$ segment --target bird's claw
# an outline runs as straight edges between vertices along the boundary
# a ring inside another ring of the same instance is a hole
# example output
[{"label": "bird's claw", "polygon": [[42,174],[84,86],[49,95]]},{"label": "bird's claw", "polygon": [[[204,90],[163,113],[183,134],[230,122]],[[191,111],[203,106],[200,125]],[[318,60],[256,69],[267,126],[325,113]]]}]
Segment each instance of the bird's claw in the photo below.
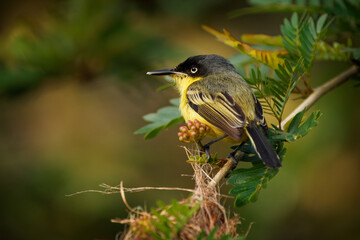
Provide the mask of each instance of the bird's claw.
[{"label": "bird's claw", "polygon": [[204,148],[204,152],[206,153],[207,158],[207,162],[209,162],[211,158],[210,149],[210,145],[209,147],[206,143],[203,147]]},{"label": "bird's claw", "polygon": [[231,160],[232,160],[234,164],[234,168],[232,169],[236,168],[236,167],[238,163],[238,161],[235,157],[235,153],[233,152],[231,152],[227,157],[227,158],[231,158]]}]

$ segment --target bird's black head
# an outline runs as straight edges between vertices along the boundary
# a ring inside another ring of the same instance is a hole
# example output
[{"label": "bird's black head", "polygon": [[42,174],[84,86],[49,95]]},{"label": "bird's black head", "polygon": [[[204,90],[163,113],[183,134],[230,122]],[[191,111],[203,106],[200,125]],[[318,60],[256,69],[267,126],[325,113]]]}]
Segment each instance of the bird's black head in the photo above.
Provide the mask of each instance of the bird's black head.
[{"label": "bird's black head", "polygon": [[218,55],[212,54],[214,55],[199,55],[190,57],[182,63],[178,65],[175,69],[176,72],[181,72],[193,77],[204,77],[208,75],[220,72],[236,71],[233,65],[226,59]]},{"label": "bird's black head", "polygon": [[212,54],[214,55],[199,55],[191,57],[179,64],[176,68],[172,69],[167,69],[149,72],[146,74],[151,75],[163,75],[180,74],[184,74],[193,77],[204,77],[215,73],[224,72],[237,72],[233,65],[226,59],[218,55]]}]

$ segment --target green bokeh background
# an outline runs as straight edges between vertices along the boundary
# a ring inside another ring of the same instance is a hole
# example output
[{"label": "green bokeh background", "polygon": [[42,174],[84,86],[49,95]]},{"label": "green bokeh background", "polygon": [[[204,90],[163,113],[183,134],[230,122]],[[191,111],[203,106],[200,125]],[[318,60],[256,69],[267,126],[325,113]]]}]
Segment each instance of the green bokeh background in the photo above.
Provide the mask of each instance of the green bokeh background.
[{"label": "green bokeh background", "polygon": [[[280,26],[286,14],[257,14],[229,20],[226,15],[229,11],[247,5],[239,1],[155,1],[84,1],[80,0],[62,1],[37,0],[33,1],[19,0],[1,4],[0,41],[1,46],[0,83],[0,208],[0,239],[113,239],[124,227],[109,221],[114,218],[126,218],[128,214],[119,194],[107,195],[95,193],[86,193],[70,197],[65,195],[89,189],[102,189],[97,186],[102,183],[116,186],[122,180],[127,187],[150,186],[165,186],[193,188],[191,177],[181,176],[193,173],[176,134],[176,127],[163,132],[155,139],[147,141],[132,132],[145,124],[142,116],[168,104],[168,100],[177,96],[175,89],[157,93],[157,88],[165,83],[164,79],[145,76],[145,71],[174,66],[190,55],[216,53],[230,58],[236,51],[217,41],[201,29],[201,23],[218,29],[227,28],[237,37],[244,33],[278,34]],[[360,239],[360,206],[360,137],[360,96],[353,80],[348,82],[322,98],[312,109],[320,109],[323,114],[318,125],[306,137],[290,145],[281,171],[260,194],[258,201],[236,210],[242,218],[244,232],[252,224],[248,239]],[[158,199],[168,203],[172,198],[180,199],[186,197],[187,193],[153,191],[127,194],[127,200],[131,206],[153,207]],[[334,62],[317,62],[312,73],[312,85],[316,86],[346,69],[347,65]],[[225,144],[216,148],[220,151],[228,148]],[[297,105],[295,101],[290,104],[289,109]]]}]

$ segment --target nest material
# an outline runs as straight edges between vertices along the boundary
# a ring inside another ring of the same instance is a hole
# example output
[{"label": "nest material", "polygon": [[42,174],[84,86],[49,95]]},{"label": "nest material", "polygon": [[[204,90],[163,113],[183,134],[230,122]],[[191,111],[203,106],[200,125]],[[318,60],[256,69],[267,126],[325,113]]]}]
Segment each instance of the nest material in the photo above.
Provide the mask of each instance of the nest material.
[{"label": "nest material", "polygon": [[[210,183],[214,180],[211,178],[213,170],[210,164],[205,164],[191,163],[194,170],[194,175],[195,187],[194,192],[190,197],[179,202],[179,204],[184,204],[190,207],[198,207],[198,209],[180,231],[174,234],[174,239],[197,239],[197,238],[201,232],[205,236],[209,235],[216,227],[215,239],[225,235],[230,235],[233,237],[237,237],[237,226],[241,224],[240,219],[236,214],[233,218],[228,219],[225,209],[220,202],[221,195],[220,195],[218,187],[213,187],[217,185]],[[128,224],[128,228],[118,239],[153,239],[152,233],[159,233],[159,231],[152,222],[158,217],[147,212],[140,212],[130,209],[136,214],[131,214],[129,219],[121,220],[113,220],[113,222]],[[174,223],[176,223],[176,219],[164,209],[160,213],[160,214],[169,218]]]},{"label": "nest material", "polygon": [[236,216],[230,219],[227,218],[226,210],[225,209],[220,202],[221,197],[218,187],[214,187],[209,183],[214,180],[210,176],[212,169],[209,164],[200,165],[198,164],[193,164],[195,185],[195,193],[190,197],[192,204],[200,203],[200,208],[192,217],[182,230],[181,230],[179,235],[180,239],[195,239],[202,231],[207,235],[212,232],[215,227],[217,230],[215,236],[217,238],[227,234],[237,237],[236,226],[240,224],[240,219]]}]

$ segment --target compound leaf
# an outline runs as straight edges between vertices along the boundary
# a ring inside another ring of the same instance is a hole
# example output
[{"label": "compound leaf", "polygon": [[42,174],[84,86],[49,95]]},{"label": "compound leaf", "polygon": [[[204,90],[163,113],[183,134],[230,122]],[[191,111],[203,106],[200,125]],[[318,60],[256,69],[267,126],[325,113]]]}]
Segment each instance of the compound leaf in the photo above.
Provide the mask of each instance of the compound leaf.
[{"label": "compound leaf", "polygon": [[161,108],[155,113],[151,113],[144,116],[143,115],[143,119],[151,123],[135,131],[135,134],[145,134],[144,138],[149,139],[154,138],[157,134],[163,130],[168,128],[176,124],[184,121],[183,117],[182,117],[178,107],[179,105],[179,100],[178,98],[176,99],[171,99],[170,102],[173,106],[169,106]]}]

